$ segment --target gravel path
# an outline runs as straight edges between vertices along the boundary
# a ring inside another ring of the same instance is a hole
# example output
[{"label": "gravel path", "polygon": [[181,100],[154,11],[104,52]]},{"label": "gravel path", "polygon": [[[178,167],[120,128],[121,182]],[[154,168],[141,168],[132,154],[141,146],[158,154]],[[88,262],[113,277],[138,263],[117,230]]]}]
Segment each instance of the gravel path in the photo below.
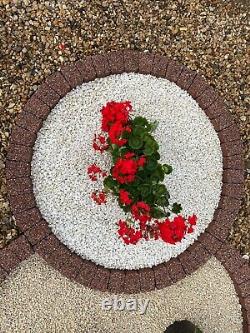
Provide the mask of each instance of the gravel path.
[{"label": "gravel path", "polygon": [[[210,223],[220,198],[222,175],[222,157],[219,139],[210,121],[192,97],[173,83],[147,75],[137,74],[123,74],[101,79],[83,85],[64,97],[52,111],[38,134],[32,162],[32,178],[37,205],[54,232],[67,246],[82,256],[108,268],[133,269],[151,267],[178,255],[186,249]],[[114,197],[110,196],[106,205],[97,206],[91,198],[91,193],[103,187],[102,180],[98,183],[91,181],[87,174],[87,167],[95,162],[102,170],[109,171],[111,166],[110,153],[96,153],[92,148],[93,134],[100,131],[101,117],[100,108],[111,100],[120,101],[131,100],[134,110],[132,117],[141,115],[152,121],[158,120],[159,124],[154,134],[160,146],[161,162],[173,165],[173,173],[165,178],[165,184],[170,191],[171,203],[176,202],[182,203],[183,215],[198,215],[198,221],[194,233],[187,235],[183,241],[174,246],[161,241],[141,241],[135,246],[127,246],[118,237],[116,224],[120,218],[126,219],[125,213],[121,210]]]},{"label": "gravel path", "polygon": [[[46,333],[63,332],[101,333],[134,332],[160,333],[175,320],[188,319],[192,321],[200,327],[204,333],[242,333],[241,309],[231,280],[224,268],[215,258],[211,258],[204,266],[198,269],[195,273],[174,285],[159,291],[141,294],[133,296],[144,301],[150,299],[147,311],[142,316],[139,312],[119,311],[101,311],[101,301],[111,295],[87,289],[61,276],[58,272],[46,265],[40,257],[34,256],[22,264],[0,287],[0,332],[9,333],[38,333],[42,332]],[[126,295],[123,299],[127,300],[132,297]]]},{"label": "gravel path", "polygon": [[[11,125],[30,95],[48,74],[59,68],[63,64],[80,58],[84,55],[126,47],[135,49],[155,51],[175,58],[192,69],[201,71],[211,83],[227,101],[227,106],[238,122],[245,144],[249,138],[249,115],[246,110],[249,105],[246,80],[247,72],[247,61],[246,42],[249,26],[246,9],[235,6],[228,0],[218,0],[211,2],[200,0],[168,1],[167,5],[163,2],[128,0],[116,2],[94,0],[90,2],[66,1],[16,1],[2,0],[0,6],[0,37],[1,41],[0,60],[1,77],[0,86],[0,243],[0,248],[18,234],[9,210],[3,170]],[[249,214],[249,193],[231,233],[231,241],[244,253],[250,254],[250,228],[247,218]],[[250,149],[246,150],[245,160],[249,160]],[[246,167],[250,168],[249,161]]]}]

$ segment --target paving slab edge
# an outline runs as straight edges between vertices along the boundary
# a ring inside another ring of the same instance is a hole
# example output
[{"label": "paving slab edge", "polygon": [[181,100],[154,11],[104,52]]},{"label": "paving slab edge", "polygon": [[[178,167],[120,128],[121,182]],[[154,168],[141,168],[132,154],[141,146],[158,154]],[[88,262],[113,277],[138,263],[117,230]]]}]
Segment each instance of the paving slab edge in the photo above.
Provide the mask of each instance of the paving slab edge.
[{"label": "paving slab edge", "polygon": [[[0,279],[5,277],[23,260],[33,253],[37,252],[50,264],[66,276],[87,287],[114,293],[135,293],[149,291],[163,288],[175,283],[193,272],[207,261],[212,254],[217,257],[228,271],[235,285],[243,309],[244,321],[244,332],[250,332],[249,267],[241,257],[238,251],[231,247],[227,241],[230,229],[238,213],[244,193],[244,174],[243,147],[238,129],[231,115],[226,109],[222,99],[200,74],[193,71],[175,61],[161,55],[139,52],[131,50],[122,50],[85,57],[73,64],[66,65],[59,71],[49,76],[41,85],[24,106],[23,110],[18,116],[11,134],[6,163],[6,174],[8,193],[11,208],[21,235],[0,251]],[[70,90],[83,83],[113,74],[119,74],[125,72],[132,72],[152,75],[168,79],[187,91],[197,102],[207,115],[217,132],[221,146],[223,158],[223,183],[220,201],[212,221],[206,230],[189,248],[176,258],[152,268],[136,270],[110,270],[83,259],[71,251],[53,235],[47,223],[42,217],[36,203],[32,188],[31,169],[32,150],[35,143],[37,133],[51,110]],[[237,280],[237,272],[244,267],[248,274],[248,280]],[[229,257],[222,253],[225,251],[233,254]],[[233,257],[238,264],[233,265]]]}]

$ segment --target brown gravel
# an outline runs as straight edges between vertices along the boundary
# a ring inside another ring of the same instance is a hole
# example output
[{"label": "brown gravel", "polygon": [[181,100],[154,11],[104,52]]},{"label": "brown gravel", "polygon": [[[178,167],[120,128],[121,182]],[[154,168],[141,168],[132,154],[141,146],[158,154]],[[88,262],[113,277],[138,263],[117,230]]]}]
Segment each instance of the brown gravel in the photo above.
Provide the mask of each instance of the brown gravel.
[{"label": "brown gravel", "polygon": [[250,214],[250,180],[249,171],[250,167],[249,154],[250,125],[249,98],[249,78],[247,71],[247,37],[249,30],[246,1],[242,1],[245,5],[227,0],[173,0],[169,1],[131,0],[60,1],[0,0],[0,38],[1,42],[0,57],[1,61],[0,94],[0,219],[0,247],[18,234],[10,213],[7,197],[3,171],[11,126],[27,99],[48,74],[60,68],[62,64],[79,59],[84,55],[123,48],[156,51],[175,58],[192,69],[201,71],[210,82],[225,98],[228,108],[239,125],[246,150],[245,158],[248,171],[248,180],[246,180],[246,196],[239,216],[232,230],[230,240],[244,254],[250,254],[250,226],[247,218]]}]

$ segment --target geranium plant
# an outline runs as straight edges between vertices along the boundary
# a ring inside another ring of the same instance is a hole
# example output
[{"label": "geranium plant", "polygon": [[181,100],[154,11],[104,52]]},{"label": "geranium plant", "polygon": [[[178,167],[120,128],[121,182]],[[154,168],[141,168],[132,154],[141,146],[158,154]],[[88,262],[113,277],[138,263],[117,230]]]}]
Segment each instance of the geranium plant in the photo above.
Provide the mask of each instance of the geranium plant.
[{"label": "geranium plant", "polygon": [[[179,203],[169,204],[170,195],[168,189],[163,183],[164,178],[172,172],[172,166],[160,163],[159,145],[155,139],[153,133],[157,126],[157,122],[149,122],[146,118],[139,116],[131,118],[132,106],[130,101],[118,102],[110,101],[101,110],[102,117],[101,134],[95,134],[93,141],[93,149],[98,152],[102,153],[106,152],[112,155],[113,165],[109,171],[104,171],[95,164],[89,166],[88,171],[89,176],[92,181],[103,178],[104,189],[100,193],[96,192],[92,193],[92,199],[98,204],[102,204],[107,202],[106,194],[109,192],[117,198],[118,203],[121,208],[127,215],[127,220],[118,220],[118,234],[126,244],[136,244],[141,239],[161,239],[167,243],[174,244],[181,241],[187,233],[193,232],[197,219],[196,214],[186,218],[180,215],[182,208]],[[171,213],[177,214],[171,221],[170,219]]]}]

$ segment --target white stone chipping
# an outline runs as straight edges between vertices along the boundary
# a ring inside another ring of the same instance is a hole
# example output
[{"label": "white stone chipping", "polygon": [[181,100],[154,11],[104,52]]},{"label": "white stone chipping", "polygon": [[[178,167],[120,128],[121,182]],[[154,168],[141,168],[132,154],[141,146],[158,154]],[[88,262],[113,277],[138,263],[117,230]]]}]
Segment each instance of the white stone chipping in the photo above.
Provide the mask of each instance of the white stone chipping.
[{"label": "white stone chipping", "polygon": [[[208,118],[192,97],[174,83],[148,75],[130,73],[128,74],[114,75],[81,85],[64,97],[51,112],[39,132],[34,149],[32,164],[32,174],[35,197],[41,213],[59,239],[73,251],[85,258],[108,268],[134,269],[156,265],[177,256],[196,240],[198,235],[203,232],[211,221],[220,197],[222,178],[222,155],[218,137]],[[188,235],[179,244],[169,245],[162,241],[141,241],[136,245],[126,245],[118,238],[116,221],[126,217],[114,198],[109,197],[106,205],[97,206],[90,197],[92,192],[102,188],[102,182],[92,182],[87,175],[87,167],[95,163],[103,169],[109,171],[112,162],[108,153],[98,154],[92,148],[93,135],[100,132],[101,117],[100,108],[110,100],[119,101],[130,100],[135,111],[132,116],[142,115],[153,121],[158,120],[159,124],[154,134],[160,146],[161,162],[173,165],[173,174],[166,176],[164,182],[168,188],[171,196],[171,202],[178,202],[182,204],[184,214],[189,215],[195,213],[198,217],[198,222],[194,233]]]}]

